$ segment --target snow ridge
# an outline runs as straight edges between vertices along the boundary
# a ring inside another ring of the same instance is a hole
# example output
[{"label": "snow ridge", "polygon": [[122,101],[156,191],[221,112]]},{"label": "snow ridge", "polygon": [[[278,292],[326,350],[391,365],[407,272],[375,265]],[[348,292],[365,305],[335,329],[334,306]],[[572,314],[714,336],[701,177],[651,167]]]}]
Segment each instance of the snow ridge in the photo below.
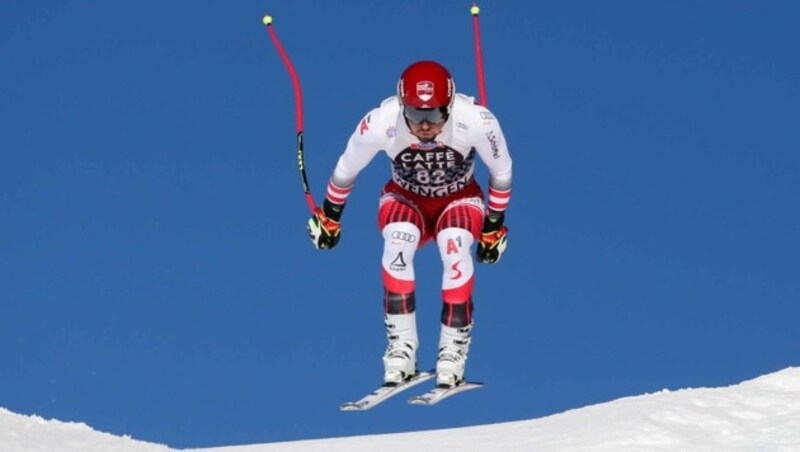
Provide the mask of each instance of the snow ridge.
[{"label": "snow ridge", "polygon": [[[205,452],[236,452],[387,451],[519,451],[563,452],[625,451],[772,451],[779,452],[800,451],[800,368],[789,368],[726,388],[703,388],[661,392],[616,400],[538,419],[455,429],[225,447],[193,450]],[[0,408],[0,450],[11,452],[23,451],[104,452],[162,452],[175,450],[163,445],[142,442],[95,431],[85,424],[45,420],[37,416],[23,416]]]}]

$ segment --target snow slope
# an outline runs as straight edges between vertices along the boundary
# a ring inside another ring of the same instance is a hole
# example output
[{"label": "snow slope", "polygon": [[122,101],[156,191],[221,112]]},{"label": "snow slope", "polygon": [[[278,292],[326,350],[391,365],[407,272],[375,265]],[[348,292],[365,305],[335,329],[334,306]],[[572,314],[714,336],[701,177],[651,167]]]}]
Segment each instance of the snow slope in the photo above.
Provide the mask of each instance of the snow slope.
[{"label": "snow slope", "polygon": [[[789,368],[736,385],[724,388],[708,388],[667,391],[622,399],[533,420],[445,430],[226,447],[194,450],[203,452],[353,451],[544,451],[800,451],[800,368]],[[139,442],[94,431],[82,424],[72,424],[19,415],[0,409],[0,451],[75,451],[88,452],[113,451],[136,452],[175,450],[164,446]]]},{"label": "snow slope", "polygon": [[70,452],[74,451],[91,452],[163,452],[172,450],[165,446],[136,441],[127,437],[119,437],[95,431],[83,423],[66,423],[54,420],[46,420],[38,416],[22,416],[0,408],[0,452]]}]

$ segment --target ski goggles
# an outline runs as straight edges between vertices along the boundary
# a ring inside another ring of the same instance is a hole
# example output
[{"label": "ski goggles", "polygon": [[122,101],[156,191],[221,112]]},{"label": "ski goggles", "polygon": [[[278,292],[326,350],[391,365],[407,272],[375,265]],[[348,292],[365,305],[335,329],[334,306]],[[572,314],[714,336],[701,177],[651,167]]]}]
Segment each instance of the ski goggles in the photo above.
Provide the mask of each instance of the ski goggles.
[{"label": "ski goggles", "polygon": [[437,124],[445,121],[448,116],[448,111],[446,107],[432,108],[417,108],[404,106],[403,109],[403,114],[406,119],[412,123],[416,124],[420,124],[424,122],[428,122],[432,124]]}]

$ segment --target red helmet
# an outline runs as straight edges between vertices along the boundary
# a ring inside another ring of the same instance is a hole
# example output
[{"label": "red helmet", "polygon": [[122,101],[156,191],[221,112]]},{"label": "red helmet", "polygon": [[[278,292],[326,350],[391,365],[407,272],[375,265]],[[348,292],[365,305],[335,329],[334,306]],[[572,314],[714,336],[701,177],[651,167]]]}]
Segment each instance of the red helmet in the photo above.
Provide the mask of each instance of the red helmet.
[{"label": "red helmet", "polygon": [[398,98],[402,106],[427,109],[444,107],[449,110],[454,98],[455,89],[453,80],[448,70],[438,63],[431,61],[419,61],[410,65],[401,75],[397,89]]}]

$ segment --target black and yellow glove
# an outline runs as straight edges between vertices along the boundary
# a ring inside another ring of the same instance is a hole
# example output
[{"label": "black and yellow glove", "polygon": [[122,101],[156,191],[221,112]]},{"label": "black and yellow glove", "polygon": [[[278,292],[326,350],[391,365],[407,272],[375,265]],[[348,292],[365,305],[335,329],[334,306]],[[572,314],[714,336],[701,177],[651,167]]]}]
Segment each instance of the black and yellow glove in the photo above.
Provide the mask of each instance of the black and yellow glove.
[{"label": "black and yellow glove", "polygon": [[345,205],[334,204],[326,199],[323,203],[323,207],[317,207],[308,222],[307,228],[311,241],[317,249],[330,249],[336,246],[340,238],[341,231],[340,218]]},{"label": "black and yellow glove", "polygon": [[481,236],[477,246],[476,255],[478,261],[484,263],[495,263],[499,261],[506,249],[508,228],[504,224],[504,213],[489,210],[484,220]]}]

